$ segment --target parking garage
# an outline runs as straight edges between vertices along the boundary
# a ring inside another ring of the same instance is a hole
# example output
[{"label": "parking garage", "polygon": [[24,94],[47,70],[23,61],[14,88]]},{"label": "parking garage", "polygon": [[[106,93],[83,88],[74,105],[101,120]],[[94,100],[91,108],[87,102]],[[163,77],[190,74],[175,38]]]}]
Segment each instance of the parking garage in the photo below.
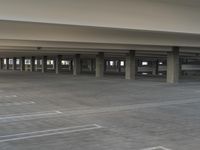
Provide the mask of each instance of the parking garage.
[{"label": "parking garage", "polygon": [[44,0],[40,1],[30,0],[0,0],[0,150],[98,150],[199,150],[200,144],[200,99],[200,46],[199,13],[200,3],[196,0],[109,0],[64,0]]},{"label": "parking garage", "polygon": [[151,54],[147,53],[144,52],[140,54],[140,52],[132,50],[126,53],[112,53],[100,52],[95,54],[94,52],[87,55],[82,53],[82,54],[47,55],[45,56],[27,56],[0,58],[0,68],[3,70],[21,71],[25,71],[47,73],[57,73],[55,74],[64,73],[68,73],[73,75],[88,74],[93,74],[97,77],[102,77],[105,75],[122,76],[126,79],[135,80],[136,76],[151,77],[156,77],[167,78],[167,83],[178,83],[179,78],[183,77],[192,78],[192,76],[199,76],[199,64],[198,53],[190,54],[180,53],[178,47],[176,47],[170,52],[165,52],[158,54],[160,52],[151,52]]}]

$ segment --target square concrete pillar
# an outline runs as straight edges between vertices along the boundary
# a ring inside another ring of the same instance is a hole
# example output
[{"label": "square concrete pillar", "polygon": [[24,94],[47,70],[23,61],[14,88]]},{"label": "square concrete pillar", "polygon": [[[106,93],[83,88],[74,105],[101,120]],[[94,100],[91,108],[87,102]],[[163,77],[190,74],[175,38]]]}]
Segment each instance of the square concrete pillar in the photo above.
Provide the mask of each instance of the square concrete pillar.
[{"label": "square concrete pillar", "polygon": [[88,59],[87,62],[88,68],[91,73],[92,71],[92,63],[91,59]]},{"label": "square concrete pillar", "polygon": [[73,59],[73,75],[79,75],[81,71],[81,67],[80,54],[76,54]]},{"label": "square concrete pillar", "polygon": [[45,73],[47,70],[47,56],[43,56],[42,59],[42,73]]},{"label": "square concrete pillar", "polygon": [[129,79],[135,80],[136,76],[136,55],[134,50],[131,50],[126,56],[126,60],[125,75],[125,79],[131,80]]},{"label": "square concrete pillar", "polygon": [[158,75],[159,69],[159,62],[160,61],[156,60],[152,62],[152,75],[154,75],[154,76]]},{"label": "square concrete pillar", "polygon": [[35,58],[35,70],[37,73],[38,69],[38,62],[39,64],[38,58]]},{"label": "square concrete pillar", "polygon": [[20,71],[25,71],[25,57],[21,57],[20,60]]},{"label": "square concrete pillar", "polygon": [[4,59],[2,58],[0,58],[0,68],[2,71],[4,63]]},{"label": "square concrete pillar", "polygon": [[107,69],[107,60],[104,60],[104,73],[106,73]]},{"label": "square concrete pillar", "polygon": [[36,60],[35,71],[39,71],[40,69],[40,58],[36,58]]},{"label": "square concrete pillar", "polygon": [[121,60],[117,60],[117,70],[120,74],[121,72]]},{"label": "square concrete pillar", "polygon": [[16,65],[17,58],[15,56],[13,59],[13,64],[12,69],[15,70],[17,69],[17,63]]},{"label": "square concrete pillar", "polygon": [[183,74],[182,69],[183,59],[179,58],[179,77],[182,77]]},{"label": "square concrete pillar", "polygon": [[57,57],[56,55],[55,62],[55,70],[56,74],[59,74],[61,70],[61,65],[62,65],[61,63],[62,59],[62,55],[58,55]]},{"label": "square concrete pillar", "polygon": [[179,68],[180,70],[179,61],[179,47],[173,47],[172,50],[173,51],[167,52],[167,82],[170,83],[177,83],[179,80]]},{"label": "square concrete pillar", "polygon": [[6,58],[6,70],[9,70],[9,58]]},{"label": "square concrete pillar", "polygon": [[136,63],[135,70],[136,70],[135,75],[137,75],[139,67],[140,61],[139,59],[136,59]]},{"label": "square concrete pillar", "polygon": [[95,72],[95,59],[91,59],[91,72]]},{"label": "square concrete pillar", "polygon": [[33,55],[31,58],[31,64],[30,71],[33,72],[35,71],[35,61],[36,59]]},{"label": "square concrete pillar", "polygon": [[99,78],[103,77],[104,75],[104,53],[103,52],[99,52],[96,56],[96,77]]},{"label": "square concrete pillar", "polygon": [[70,71],[73,71],[73,60],[70,60]]}]

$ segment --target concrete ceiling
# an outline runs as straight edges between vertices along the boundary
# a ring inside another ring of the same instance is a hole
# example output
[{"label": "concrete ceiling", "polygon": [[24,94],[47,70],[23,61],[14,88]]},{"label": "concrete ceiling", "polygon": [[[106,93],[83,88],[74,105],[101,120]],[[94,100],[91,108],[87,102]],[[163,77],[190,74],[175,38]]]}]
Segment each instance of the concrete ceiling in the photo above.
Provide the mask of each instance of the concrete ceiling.
[{"label": "concrete ceiling", "polygon": [[200,53],[200,1],[196,0],[192,0],[188,1],[184,0],[111,0],[55,0],[0,0],[0,55],[32,55],[70,53],[78,52],[81,53],[84,51],[88,53],[101,51],[121,53],[125,53],[129,50],[148,51],[170,51],[172,46],[180,46],[183,52],[189,52]]},{"label": "concrete ceiling", "polygon": [[0,54],[5,56],[6,55],[31,55],[52,54],[70,53],[97,52],[101,51],[108,52],[125,53],[129,50],[148,51],[171,51],[173,46],[179,46],[183,48],[185,52],[191,52],[200,53],[200,35],[196,34],[190,34],[169,32],[165,32],[137,30],[124,29],[104,28],[100,27],[78,26],[40,23],[36,23],[13,21],[0,21]]},{"label": "concrete ceiling", "polygon": [[112,44],[145,45],[168,46],[173,46],[196,47],[200,47],[200,34],[187,34],[183,33],[165,32],[152,31],[140,30],[120,29],[96,27],[83,26],[50,24],[36,23],[23,22],[9,21],[0,21],[0,40],[15,40],[38,41],[64,42],[87,43],[97,43],[101,44],[103,43]]},{"label": "concrete ceiling", "polygon": [[198,0],[0,0],[0,20],[12,20],[34,22],[53,23],[62,24],[79,25],[101,27],[136,29],[141,30],[162,31],[190,33],[200,34],[200,15],[200,8]]},{"label": "concrete ceiling", "polygon": [[199,7],[200,5],[200,1],[198,0],[154,0],[157,1],[168,3],[182,5],[192,6]]}]

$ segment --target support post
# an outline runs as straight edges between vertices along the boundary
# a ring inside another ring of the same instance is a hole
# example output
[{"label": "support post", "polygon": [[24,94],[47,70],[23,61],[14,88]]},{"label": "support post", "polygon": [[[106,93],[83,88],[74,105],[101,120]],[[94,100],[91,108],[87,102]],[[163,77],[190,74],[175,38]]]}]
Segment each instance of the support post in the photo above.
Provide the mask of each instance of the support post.
[{"label": "support post", "polygon": [[120,74],[121,72],[121,60],[118,60],[117,63],[117,68],[119,69],[117,69]]},{"label": "support post", "polygon": [[15,70],[17,69],[17,65],[16,62],[17,58],[15,56],[13,59],[13,64],[12,69]]},{"label": "support post", "polygon": [[31,58],[31,66],[30,71],[33,72],[35,71],[35,61],[36,59],[33,55]]},{"label": "support post", "polygon": [[6,70],[9,70],[9,58],[6,58]]},{"label": "support post", "polygon": [[92,73],[95,72],[95,59],[92,58],[91,61],[91,71]]},{"label": "support post", "polygon": [[55,62],[55,70],[56,74],[59,74],[61,70],[61,65],[62,55],[58,55],[57,57],[56,55]]},{"label": "support post", "polygon": [[87,63],[89,70],[89,72],[92,72],[92,63],[91,59],[87,59]]},{"label": "support post", "polygon": [[99,78],[103,77],[104,75],[104,53],[103,52],[99,52],[96,56],[96,77]]},{"label": "support post", "polygon": [[47,69],[47,56],[43,56],[42,59],[42,73],[45,73]]},{"label": "support post", "polygon": [[80,58],[80,54],[76,54],[73,59],[73,75],[75,76],[80,74],[81,70]]},{"label": "support post", "polygon": [[179,63],[179,47],[173,47],[172,50],[173,51],[167,52],[167,82],[170,83],[177,83],[179,80],[179,66],[180,68]]},{"label": "support post", "polygon": [[73,70],[73,60],[70,60],[70,72],[74,71]]},{"label": "support post", "polygon": [[20,62],[20,71],[25,71],[25,57],[21,57]]},{"label": "support post", "polygon": [[35,58],[35,63],[36,61],[35,68],[36,73],[38,70],[39,63],[38,65],[39,61],[38,58]]},{"label": "support post", "polygon": [[126,56],[126,65],[125,78],[129,80],[131,80],[129,79],[135,80],[136,76],[136,55],[134,50],[133,50],[129,51],[129,52]]},{"label": "support post", "polygon": [[183,74],[182,71],[182,67],[183,59],[179,58],[179,77],[181,78]]},{"label": "support post", "polygon": [[42,64],[41,63],[41,59],[39,58],[37,58],[37,66],[36,64],[37,68],[36,66],[36,71],[40,71],[41,69]]},{"label": "support post", "polygon": [[0,58],[0,69],[3,70],[4,60],[3,58]]},{"label": "support post", "polygon": [[157,74],[158,76],[159,69],[158,71],[159,67],[158,69],[159,65],[159,61],[158,60],[151,62],[153,63],[152,66],[152,75],[156,76]]}]

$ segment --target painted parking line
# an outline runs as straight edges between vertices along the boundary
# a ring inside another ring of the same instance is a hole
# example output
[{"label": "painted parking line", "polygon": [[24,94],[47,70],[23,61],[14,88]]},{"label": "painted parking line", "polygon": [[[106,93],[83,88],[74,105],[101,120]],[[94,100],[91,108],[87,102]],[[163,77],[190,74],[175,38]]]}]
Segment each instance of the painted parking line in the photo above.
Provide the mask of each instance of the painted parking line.
[{"label": "painted parking line", "polygon": [[102,128],[102,126],[95,124],[89,124],[91,125],[76,126],[72,127],[60,128],[45,130],[30,132],[16,134],[10,135],[0,136],[0,143],[7,142],[22,140],[36,138],[42,137],[49,136],[57,135],[70,133],[81,132],[85,131],[94,130]]},{"label": "painted parking line", "polygon": [[4,103],[0,103],[0,107],[3,106],[15,106],[26,105],[35,104],[35,102],[31,101],[27,102],[16,102]]},{"label": "painted parking line", "polygon": [[86,115],[102,113],[113,113],[123,111],[133,111],[143,109],[153,108],[158,107],[172,106],[177,105],[181,105],[195,103],[199,103],[200,101],[199,99],[189,99],[187,100],[169,101],[160,102],[150,103],[138,104],[130,105],[114,106],[104,107],[100,107],[94,108],[90,107],[82,109],[73,110],[63,109],[59,109],[61,112],[62,110],[63,116],[83,115]]},{"label": "painted parking line", "polygon": [[18,96],[16,95],[6,95],[4,96],[0,95],[0,98],[16,98]]},{"label": "painted parking line", "polygon": [[158,147],[154,147],[143,149],[141,150],[172,150],[167,148],[166,148],[162,146],[156,146]]},{"label": "painted parking line", "polygon": [[11,122],[15,121],[30,120],[34,119],[47,118],[53,116],[59,115],[63,113],[59,111],[50,111],[48,112],[41,112],[26,114],[17,115],[13,114],[13,115],[0,116],[0,123]]},{"label": "painted parking line", "polygon": [[24,115],[24,114],[19,115],[19,114],[12,116],[0,116],[0,123],[3,122],[21,121],[26,120],[38,119],[45,118],[65,116],[82,115],[86,115],[102,113],[113,113],[121,111],[132,111],[140,109],[152,108],[157,107],[161,107],[175,105],[180,105],[194,103],[199,103],[200,101],[199,99],[191,99],[187,100],[171,101],[160,102],[154,103],[148,103],[131,105],[119,106],[104,107],[96,108],[91,108],[91,107],[83,109],[74,110],[70,110],[64,109],[56,110],[48,112],[42,112],[27,114]]}]

